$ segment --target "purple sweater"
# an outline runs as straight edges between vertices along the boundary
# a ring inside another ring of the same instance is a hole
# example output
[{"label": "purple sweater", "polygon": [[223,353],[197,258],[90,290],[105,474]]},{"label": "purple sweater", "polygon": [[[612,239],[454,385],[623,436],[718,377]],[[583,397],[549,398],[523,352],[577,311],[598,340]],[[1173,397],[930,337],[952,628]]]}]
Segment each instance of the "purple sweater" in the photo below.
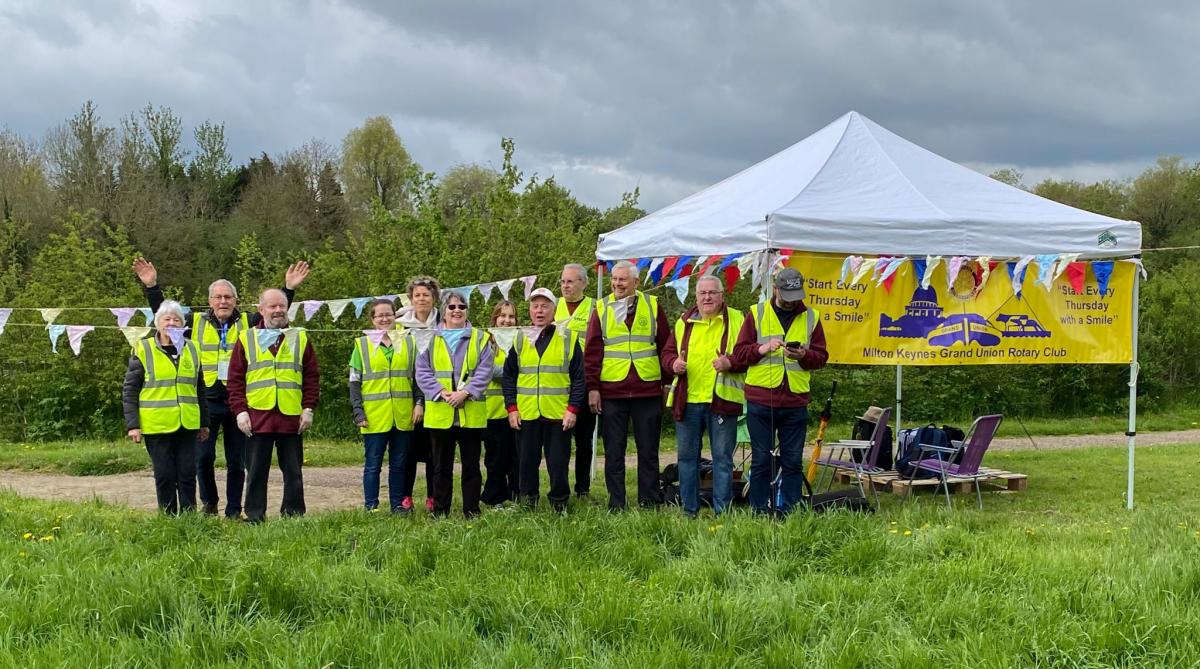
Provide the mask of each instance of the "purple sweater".
[{"label": "purple sweater", "polygon": [[[479,362],[465,386],[459,389],[467,391],[473,400],[482,401],[484,397],[484,392],[492,379],[495,352],[492,340],[489,336],[479,355]],[[426,402],[442,402],[440,395],[443,388],[436,378],[431,361],[432,340],[429,347],[417,357],[415,373],[417,386],[424,395]],[[461,378],[463,365],[470,339],[470,335],[461,338],[451,355],[456,379]],[[456,410],[454,425],[458,425],[458,414]],[[443,329],[440,325],[437,330]]]}]

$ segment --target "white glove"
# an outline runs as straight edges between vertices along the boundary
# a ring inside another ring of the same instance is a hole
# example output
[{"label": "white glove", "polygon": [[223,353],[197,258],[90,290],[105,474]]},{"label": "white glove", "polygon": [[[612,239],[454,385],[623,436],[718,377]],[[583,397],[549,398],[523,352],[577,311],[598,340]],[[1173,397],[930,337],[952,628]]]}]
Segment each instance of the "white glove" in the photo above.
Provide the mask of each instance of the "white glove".
[{"label": "white glove", "polygon": [[304,432],[313,424],[313,409],[307,408],[302,411],[300,418],[298,432],[302,434]]},{"label": "white glove", "polygon": [[237,415],[236,420],[239,430],[244,433],[247,437],[252,436],[251,425],[251,421],[248,412],[242,412]]}]

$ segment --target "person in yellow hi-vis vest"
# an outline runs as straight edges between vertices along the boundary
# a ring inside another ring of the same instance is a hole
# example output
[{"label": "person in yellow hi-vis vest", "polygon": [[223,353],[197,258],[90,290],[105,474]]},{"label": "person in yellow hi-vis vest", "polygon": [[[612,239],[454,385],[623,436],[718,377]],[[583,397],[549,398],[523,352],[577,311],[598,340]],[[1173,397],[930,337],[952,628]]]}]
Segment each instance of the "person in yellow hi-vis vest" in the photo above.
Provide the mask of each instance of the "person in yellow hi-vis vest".
[{"label": "person in yellow hi-vis vest", "polygon": [[[751,441],[750,504],[756,513],[786,513],[802,498],[803,452],[808,418],[807,407],[810,401],[810,372],[824,366],[829,358],[819,312],[803,303],[806,294],[804,277],[795,269],[785,268],[775,275],[772,300],[756,304],[746,315],[732,359],[735,364],[747,366],[744,389],[747,402],[747,424]],[[771,452],[777,434],[781,462],[780,495],[773,494]]]},{"label": "person in yellow hi-vis vest", "polygon": [[196,506],[195,453],[197,441],[208,437],[209,416],[199,352],[192,342],[183,337],[184,318],[181,305],[174,301],[163,301],[154,319],[156,333],[135,343],[126,371],[122,395],[127,434],[134,443],[144,443],[152,462],[157,502],[160,509],[170,514],[194,510]]},{"label": "person in yellow hi-vis vest", "polygon": [[279,467],[283,475],[283,498],[280,511],[282,515],[304,515],[305,509],[302,472],[303,454],[303,434],[312,424],[320,390],[317,357],[305,331],[300,328],[289,328],[287,300],[282,291],[268,288],[259,298],[258,309],[263,321],[257,327],[241,333],[231,358],[228,384],[229,406],[235,414],[238,427],[247,437],[247,483],[245,507],[246,519],[251,522],[263,522],[267,505],[267,488],[273,452],[277,451]]},{"label": "person in yellow hi-vis vest", "polygon": [[424,407],[423,397],[415,387],[416,344],[411,335],[393,329],[396,323],[394,304],[390,299],[377,299],[368,304],[368,315],[375,330],[356,339],[349,363],[349,391],[352,416],[364,439],[364,464],[363,475],[364,507],[368,512],[378,508],[381,469],[385,450],[389,455],[388,472],[389,501],[391,513],[408,514],[412,512],[411,497],[405,506],[404,482],[407,455],[415,426],[422,423]]},{"label": "person in yellow hi-vis vest", "polygon": [[[557,302],[553,321],[560,327],[566,327],[576,334],[582,347],[587,334],[588,325],[595,310],[595,300],[585,294],[589,284],[587,270],[582,264],[573,263],[564,265],[560,277],[560,298]],[[590,494],[594,436],[597,418],[585,402],[578,412],[574,431],[574,493],[581,498],[588,498]]]},{"label": "person in yellow hi-vis vest", "polygon": [[530,320],[537,334],[518,334],[507,356],[502,379],[509,424],[519,433],[520,451],[520,495],[528,506],[535,506],[539,498],[540,464],[544,453],[550,484],[548,499],[555,511],[564,511],[571,496],[568,477],[571,434],[586,397],[583,369],[583,357],[576,333],[568,328],[556,325],[553,319],[555,300],[553,293],[545,288],[538,288],[529,295]]},{"label": "person in yellow hi-vis vest", "polygon": [[590,320],[584,351],[589,407],[599,416],[605,451],[605,478],[610,510],[623,510],[626,506],[625,475],[625,457],[629,425],[632,420],[638,463],[637,492],[639,506],[658,506],[662,502],[659,487],[659,442],[663,402],[670,383],[664,384],[659,355],[669,338],[669,326],[657,298],[637,291],[638,268],[627,260],[614,263],[611,275],[612,293],[600,302]]},{"label": "person in yellow hi-vis vest", "polygon": [[435,516],[448,516],[452,502],[454,458],[457,444],[462,470],[463,513],[469,518],[479,515],[482,480],[480,468],[480,454],[482,435],[487,423],[485,391],[492,378],[495,344],[485,330],[472,327],[467,318],[468,304],[465,295],[449,290],[443,303],[442,322],[417,360],[417,383],[426,400],[424,421],[430,435],[434,465],[434,504],[432,512]]},{"label": "person in yellow hi-vis vest", "polygon": [[[509,424],[500,378],[508,351],[496,345],[492,379],[485,392],[488,419],[483,438],[483,459],[486,476],[480,500],[485,504],[500,507],[505,501],[516,501],[519,490],[518,450],[516,432]],[[516,305],[506,298],[497,303],[493,308],[489,322],[492,327],[513,328],[517,327]]]},{"label": "person in yellow hi-vis vest", "polygon": [[[200,442],[196,450],[197,479],[201,509],[205,514],[217,514],[220,499],[215,474],[216,442],[223,433],[224,451],[226,463],[226,517],[232,519],[241,518],[245,476],[245,437],[237,427],[234,413],[228,409],[226,385],[230,356],[241,332],[258,324],[261,319],[260,314],[240,311],[236,286],[226,279],[217,279],[208,286],[208,310],[185,313],[186,335],[198,347],[205,379],[206,395],[211,415],[211,428],[208,438]],[[155,266],[144,258],[138,257],[131,267],[143,285],[146,298],[152,311],[156,311],[165,299]],[[300,261],[288,267],[283,290],[289,305],[294,297],[294,291],[310,273],[308,263]]]},{"label": "person in yellow hi-vis vest", "polygon": [[712,507],[718,515],[730,506],[733,493],[732,483],[733,454],[737,440],[737,423],[745,401],[743,386],[745,366],[734,364],[731,357],[743,320],[743,314],[725,305],[723,284],[716,276],[708,275],[697,279],[695,289],[696,305],[680,317],[663,352],[662,363],[664,374],[675,379],[668,403],[676,423],[676,438],[681,505],[684,514],[694,518],[700,510],[699,471],[703,432],[708,432],[712,456],[713,474]]}]

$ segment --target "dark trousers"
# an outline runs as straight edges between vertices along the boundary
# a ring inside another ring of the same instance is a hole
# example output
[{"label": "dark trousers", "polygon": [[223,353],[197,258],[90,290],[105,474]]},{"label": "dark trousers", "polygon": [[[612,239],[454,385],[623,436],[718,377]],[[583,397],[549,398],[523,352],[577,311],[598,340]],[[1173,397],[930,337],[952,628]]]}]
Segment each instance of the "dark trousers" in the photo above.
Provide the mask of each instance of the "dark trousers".
[{"label": "dark trousers", "polygon": [[784,514],[803,498],[803,484],[801,479],[804,475],[802,456],[805,441],[808,416],[807,407],[791,408],[775,408],[753,402],[747,402],[747,426],[751,442],[750,503],[755,512],[768,513],[771,507],[771,485],[774,474],[771,455],[777,436],[780,455],[781,480],[775,507]]},{"label": "dark trousers", "polygon": [[229,411],[226,403],[210,402],[210,430],[208,439],[200,443],[196,451],[196,469],[201,503],[215,511],[220,501],[215,474],[216,444],[219,434],[224,433],[224,449],[227,471],[225,516],[238,517],[242,511],[243,490],[245,482],[245,436],[236,426],[236,416]]},{"label": "dark trousers", "polygon": [[593,455],[593,439],[597,418],[588,408],[585,404],[578,413],[574,430],[575,456],[574,468],[575,482],[574,489],[577,495],[585,495],[590,493],[592,459]]},{"label": "dark trousers", "polygon": [[425,462],[426,497],[433,497],[434,485],[434,468],[432,463],[429,431],[422,425],[417,424],[414,428],[410,442],[405,465],[405,474],[403,490],[403,497],[413,497],[416,477],[417,462]]},{"label": "dark trousers", "polygon": [[170,514],[177,514],[183,511],[194,510],[196,505],[196,479],[195,458],[197,430],[180,429],[175,432],[166,434],[144,435],[143,439],[152,463],[157,501],[160,510]]},{"label": "dark trousers", "polygon": [[280,512],[283,516],[304,515],[305,508],[302,473],[303,451],[302,435],[296,434],[271,433],[255,433],[247,441],[247,487],[245,499],[245,512],[247,519],[253,522],[262,522],[265,518],[267,503],[267,489],[273,451],[277,450],[279,467],[283,477],[283,497]]},{"label": "dark trousers", "polygon": [[388,488],[390,508],[393,512],[400,509],[403,497],[402,490],[404,472],[411,432],[394,428],[386,432],[364,434],[364,465],[363,476],[364,504],[366,511],[378,508],[380,482],[383,459],[386,451],[388,455]]},{"label": "dark trousers", "polygon": [[489,420],[483,435],[484,454],[483,459],[487,474],[481,497],[483,503],[490,505],[497,505],[509,500],[516,500],[518,492],[518,467],[517,434],[509,425],[507,418]]},{"label": "dark trousers", "polygon": [[452,427],[447,429],[429,429],[434,473],[433,490],[434,506],[433,515],[444,516],[448,514],[452,505],[455,446],[459,449],[462,471],[461,483],[464,515],[470,517],[479,516],[482,478],[480,467],[480,453],[483,428]]},{"label": "dark trousers", "polygon": [[520,496],[528,505],[535,506],[539,498],[540,464],[544,453],[550,484],[548,499],[556,511],[565,508],[570,498],[570,490],[568,477],[571,431],[564,431],[561,421],[535,419],[523,422],[518,437],[520,444]]},{"label": "dark trousers", "polygon": [[625,457],[629,424],[632,423],[638,463],[637,484],[638,503],[642,506],[655,506],[662,502],[659,490],[659,442],[662,408],[662,401],[659,396],[642,398],[618,399],[602,399],[600,420],[605,456],[605,482],[609,497],[609,509],[624,509],[626,505],[625,474]]}]

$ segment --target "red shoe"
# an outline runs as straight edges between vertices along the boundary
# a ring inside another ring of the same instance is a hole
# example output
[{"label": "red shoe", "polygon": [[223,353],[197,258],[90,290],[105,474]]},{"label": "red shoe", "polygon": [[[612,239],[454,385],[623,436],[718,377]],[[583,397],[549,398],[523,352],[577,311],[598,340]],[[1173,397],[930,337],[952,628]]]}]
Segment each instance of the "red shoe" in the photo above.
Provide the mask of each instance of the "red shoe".
[{"label": "red shoe", "polygon": [[403,498],[400,507],[401,513],[411,513],[413,509],[413,502],[411,496],[407,496]]},{"label": "red shoe", "polygon": [[431,497],[427,497],[425,504],[427,512],[432,512],[434,508],[434,499]]}]

